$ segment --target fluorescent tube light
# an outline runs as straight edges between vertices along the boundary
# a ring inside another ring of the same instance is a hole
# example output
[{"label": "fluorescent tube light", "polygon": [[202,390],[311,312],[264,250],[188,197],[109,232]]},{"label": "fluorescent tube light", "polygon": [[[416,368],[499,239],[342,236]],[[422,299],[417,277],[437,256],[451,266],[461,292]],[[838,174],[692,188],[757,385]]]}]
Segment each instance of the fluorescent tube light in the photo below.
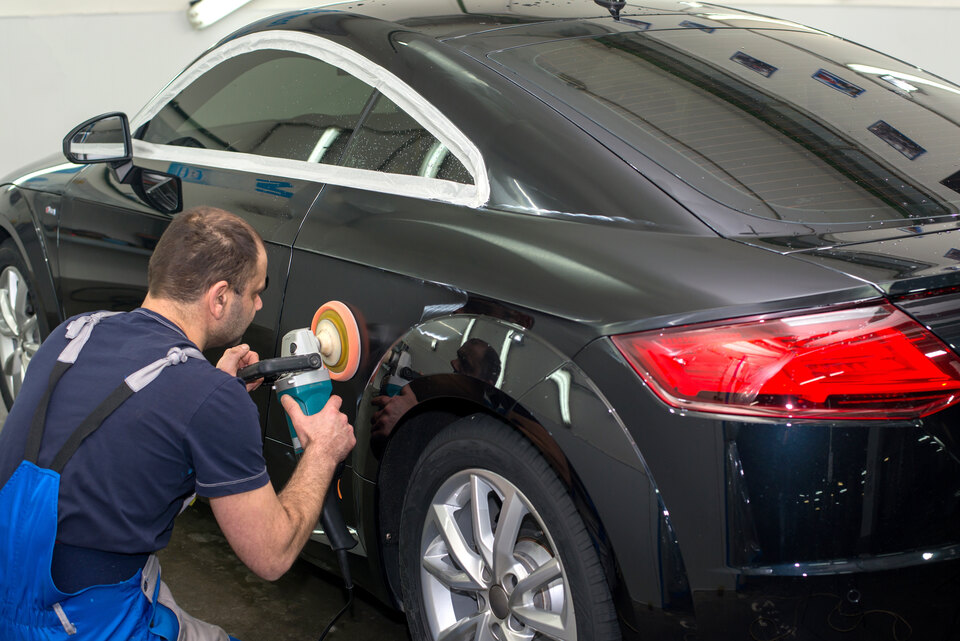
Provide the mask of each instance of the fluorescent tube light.
[{"label": "fluorescent tube light", "polygon": [[187,16],[192,26],[199,30],[207,27],[250,2],[252,0],[200,0],[190,5],[187,12]]}]

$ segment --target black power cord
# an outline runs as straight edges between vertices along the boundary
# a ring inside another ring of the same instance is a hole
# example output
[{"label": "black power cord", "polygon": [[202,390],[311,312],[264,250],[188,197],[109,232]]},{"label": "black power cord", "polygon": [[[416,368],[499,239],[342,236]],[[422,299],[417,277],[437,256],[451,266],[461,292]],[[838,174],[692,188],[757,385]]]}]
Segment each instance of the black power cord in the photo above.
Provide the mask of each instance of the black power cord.
[{"label": "black power cord", "polygon": [[[328,489],[321,515],[321,521],[324,531],[330,542],[331,548],[337,552],[338,563],[344,582],[347,593],[347,602],[328,624],[320,636],[318,641],[323,641],[335,623],[350,607],[353,601],[353,584],[350,571],[347,551],[357,545],[345,524],[340,507],[337,482],[334,480]],[[334,479],[338,479],[342,468],[338,468]]]},{"label": "black power cord", "polygon": [[339,565],[344,578],[347,595],[347,601],[340,611],[331,620],[327,625],[321,634],[318,641],[323,641],[339,618],[350,608],[353,602],[353,585],[349,570],[347,553],[346,549],[338,549],[337,553]]}]

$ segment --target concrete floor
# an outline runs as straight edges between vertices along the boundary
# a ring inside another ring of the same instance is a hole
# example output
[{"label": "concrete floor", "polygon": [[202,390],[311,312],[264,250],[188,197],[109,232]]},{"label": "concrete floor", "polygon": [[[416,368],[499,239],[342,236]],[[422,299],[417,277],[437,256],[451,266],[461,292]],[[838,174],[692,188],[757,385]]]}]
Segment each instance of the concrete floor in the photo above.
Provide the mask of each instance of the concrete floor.
[{"label": "concrete floor", "polygon": [[[217,624],[242,641],[300,641],[318,638],[325,626],[344,604],[345,595],[339,578],[299,559],[285,576],[273,583],[259,579],[238,560],[218,528],[208,504],[198,500],[177,519],[171,543],[160,555],[163,576],[179,605],[195,617]],[[327,637],[328,641],[403,641],[409,639],[403,615],[389,610],[355,587],[353,611],[345,613]]]}]

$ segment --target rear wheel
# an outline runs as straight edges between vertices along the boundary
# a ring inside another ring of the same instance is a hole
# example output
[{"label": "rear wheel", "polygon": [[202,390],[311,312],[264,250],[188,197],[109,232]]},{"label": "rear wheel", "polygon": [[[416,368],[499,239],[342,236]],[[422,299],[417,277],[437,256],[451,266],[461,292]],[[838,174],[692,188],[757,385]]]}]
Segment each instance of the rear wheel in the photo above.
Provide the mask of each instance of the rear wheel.
[{"label": "rear wheel", "polygon": [[404,501],[400,530],[401,568],[404,607],[414,641],[428,640],[512,641],[557,640],[606,641],[620,638],[611,596],[596,550],[563,484],[537,450],[521,435],[493,418],[478,415],[459,420],[431,441],[415,467]]},{"label": "rear wheel", "polygon": [[34,289],[28,277],[28,272],[13,241],[7,240],[0,244],[0,393],[8,410],[19,393],[29,362],[40,346],[41,336]]}]

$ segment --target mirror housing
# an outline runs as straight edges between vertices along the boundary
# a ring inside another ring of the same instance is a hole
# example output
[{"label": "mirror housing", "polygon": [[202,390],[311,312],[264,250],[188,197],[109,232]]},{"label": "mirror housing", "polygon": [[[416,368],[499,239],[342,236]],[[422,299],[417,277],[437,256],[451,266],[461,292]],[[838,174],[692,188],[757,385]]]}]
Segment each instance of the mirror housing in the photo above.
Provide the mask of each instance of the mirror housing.
[{"label": "mirror housing", "polygon": [[181,212],[183,207],[182,194],[182,187],[180,178],[174,175],[161,172],[135,168],[129,181],[136,195],[148,205],[158,211],[165,214],[175,214]]},{"label": "mirror housing", "polygon": [[79,164],[104,163],[122,163],[132,160],[132,144],[128,118],[124,113],[114,112],[103,114],[86,121],[75,128],[63,139],[63,153],[69,162]]}]

